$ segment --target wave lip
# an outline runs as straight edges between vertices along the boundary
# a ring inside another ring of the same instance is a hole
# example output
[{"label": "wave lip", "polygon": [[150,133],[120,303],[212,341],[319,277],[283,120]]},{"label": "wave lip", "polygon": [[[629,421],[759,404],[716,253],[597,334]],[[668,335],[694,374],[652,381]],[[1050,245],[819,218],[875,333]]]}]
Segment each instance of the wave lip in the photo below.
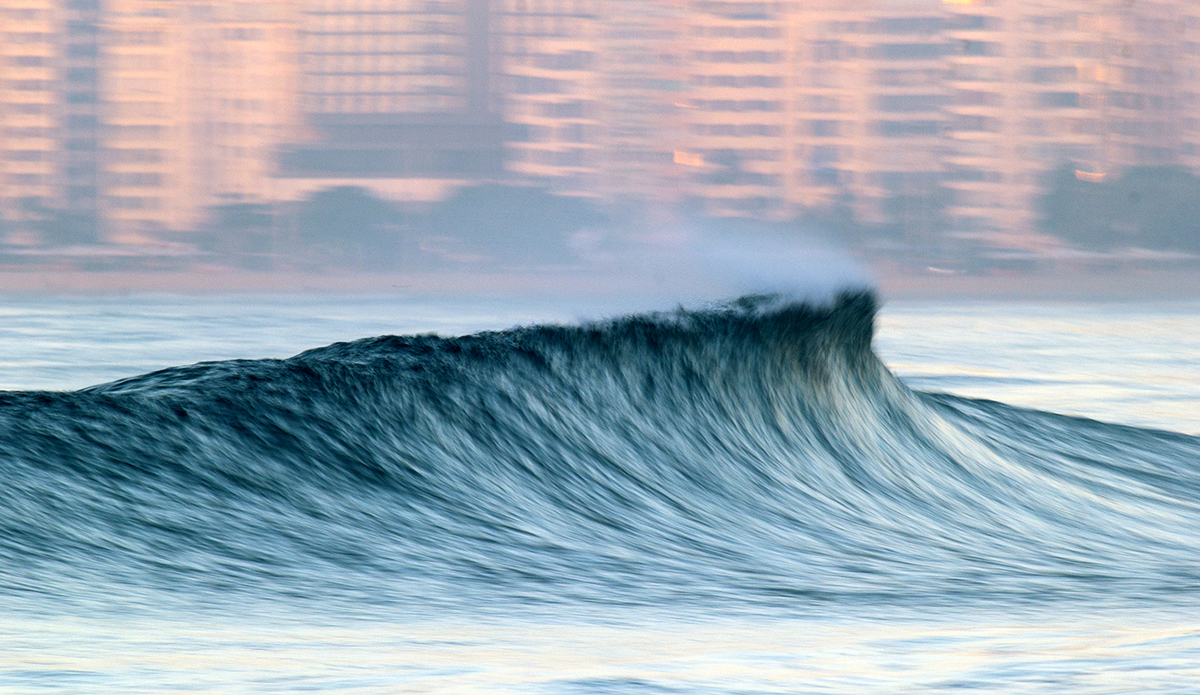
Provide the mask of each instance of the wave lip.
[{"label": "wave lip", "polygon": [[928,605],[972,601],[1187,597],[1200,571],[1199,440],[1014,409],[998,404],[912,392],[891,375],[870,349],[877,300],[870,292],[846,291],[825,305],[755,295],[698,310],[629,316],[577,326],[534,326],[462,337],[384,336],[310,350],[287,360],[231,361],[175,368],[71,393],[9,393],[0,399],[0,584],[10,593],[59,597],[143,595],[256,596],[280,600],[472,610],[496,601],[768,606],[792,610],[831,601]]}]

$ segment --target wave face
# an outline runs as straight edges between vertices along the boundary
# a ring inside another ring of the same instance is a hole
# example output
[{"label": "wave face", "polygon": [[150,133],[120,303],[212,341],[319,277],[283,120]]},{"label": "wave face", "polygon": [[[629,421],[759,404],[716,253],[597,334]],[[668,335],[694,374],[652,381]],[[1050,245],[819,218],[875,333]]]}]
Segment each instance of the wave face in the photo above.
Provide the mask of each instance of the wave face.
[{"label": "wave face", "polygon": [[196,364],[69,393],[25,392],[0,396],[0,592],[54,602],[87,598],[153,603],[168,594],[235,601],[245,597],[443,610],[505,604],[813,606],[824,602],[917,605],[1103,598],[1161,601],[1188,597],[1200,576],[1200,440],[910,390],[891,375],[870,348],[876,301],[869,293],[846,293],[824,308],[757,296],[701,311],[635,316],[575,327],[538,326],[457,338],[382,337],[332,345],[286,359]]}]

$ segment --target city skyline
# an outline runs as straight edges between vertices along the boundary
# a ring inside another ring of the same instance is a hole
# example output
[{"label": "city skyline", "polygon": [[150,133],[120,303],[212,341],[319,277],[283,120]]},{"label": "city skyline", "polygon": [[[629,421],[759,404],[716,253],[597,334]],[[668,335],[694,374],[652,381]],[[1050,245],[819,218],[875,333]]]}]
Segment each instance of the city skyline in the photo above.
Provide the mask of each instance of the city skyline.
[{"label": "city skyline", "polygon": [[7,247],[100,243],[130,246],[179,242],[178,234],[210,224],[216,209],[233,204],[263,205],[273,213],[331,189],[354,186],[401,205],[426,207],[479,183],[536,186],[612,209],[698,204],[704,214],[782,220],[824,216],[891,231],[892,242],[925,249],[967,244],[1036,254],[1063,242],[1044,233],[1040,206],[1056,171],[1067,165],[1081,182],[1110,182],[1137,167],[1172,166],[1200,174],[1200,3],[1102,0],[822,0],[809,2],[566,0],[306,0],[302,2],[163,0],[3,0],[0,4],[0,210]]}]

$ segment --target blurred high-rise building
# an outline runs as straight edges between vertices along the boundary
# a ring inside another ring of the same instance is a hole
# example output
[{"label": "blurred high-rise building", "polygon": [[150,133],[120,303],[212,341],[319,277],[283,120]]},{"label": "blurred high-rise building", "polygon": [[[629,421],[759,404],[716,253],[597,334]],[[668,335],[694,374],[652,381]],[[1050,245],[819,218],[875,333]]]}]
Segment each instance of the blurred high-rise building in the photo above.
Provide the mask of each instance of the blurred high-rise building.
[{"label": "blurred high-rise building", "polygon": [[1036,249],[1048,242],[1037,235],[1039,197],[1045,194],[1049,171],[1071,165],[1080,179],[1097,182],[1133,166],[1168,166],[1186,163],[1189,94],[1196,89],[1187,76],[1188,3],[1174,0],[1138,2],[1095,0],[995,0],[985,3],[955,1],[947,4],[951,17],[950,37],[955,47],[948,60],[953,101],[949,111],[947,174],[954,199],[948,211],[953,233],[994,246]]},{"label": "blurred high-rise building", "polygon": [[300,106],[306,130],[304,139],[283,153],[283,169],[291,194],[344,183],[368,184],[398,197],[429,195],[421,183],[458,181],[498,176],[502,170],[503,126],[499,118],[493,84],[493,47],[492,12],[488,0],[306,0],[299,4]]},{"label": "blurred high-rise building", "polygon": [[1118,166],[1179,164],[1183,117],[1189,115],[1183,103],[1189,86],[1182,78],[1185,69],[1182,62],[1187,26],[1185,9],[1195,4],[1178,0],[1138,0],[1134,2],[1110,2],[1089,4],[1087,13],[1080,13],[1091,32],[1100,34],[1104,53],[1108,90],[1105,115],[1109,125],[1109,158]]},{"label": "blurred high-rise building", "polygon": [[65,130],[65,139],[62,160],[63,211],[67,214],[58,226],[65,237],[77,240],[92,240],[102,232],[100,202],[102,155],[102,125],[99,109],[100,100],[101,0],[67,0],[65,4],[61,59],[63,80],[60,107]]},{"label": "blurred high-rise building", "polygon": [[167,1],[113,0],[105,18],[104,95],[106,166],[104,185],[105,206],[112,241],[131,243],[145,240],[145,233],[181,227],[189,216],[184,196],[186,158],[182,68],[185,57],[178,6]]},{"label": "blurred high-rise building", "polygon": [[286,14],[291,4],[249,0],[218,2],[145,0],[6,0],[2,3],[0,102],[0,134],[0,214],[16,223],[15,235],[29,243],[77,243],[105,239],[121,242],[144,242],[147,232],[195,228],[213,205],[232,200],[269,200],[279,141],[295,139],[294,26]]},{"label": "blurred high-rise building", "polygon": [[0,6],[0,154],[0,217],[23,224],[17,232],[31,242],[40,240],[67,243],[93,240],[99,231],[98,190],[100,135],[98,112],[98,3],[94,0],[6,0]]},{"label": "blurred high-rise building", "polygon": [[790,170],[791,101],[787,7],[784,3],[754,0],[694,0],[689,5],[685,60],[687,91],[679,102],[687,127],[674,160],[687,169],[690,193],[703,200],[708,211],[717,214],[750,214],[771,216],[783,212]]},{"label": "blurred high-rise building", "polygon": [[283,145],[294,141],[300,133],[297,64],[297,6],[288,0],[198,0],[187,5],[181,30],[186,49],[182,74],[186,129],[182,136],[186,151],[188,204],[195,211],[223,204],[274,202],[279,153]]},{"label": "blurred high-rise building", "polygon": [[503,0],[498,16],[503,62],[500,86],[505,119],[512,126],[506,139],[506,166],[519,179],[537,182],[564,193],[597,195],[604,161],[600,133],[603,123],[605,76],[601,68],[605,22],[605,3],[598,0],[560,0],[540,3],[529,0]]},{"label": "blurred high-rise building", "polygon": [[873,0],[853,2],[831,2],[791,15],[793,103],[795,111],[793,150],[796,166],[788,200],[803,207],[844,206],[862,223],[896,225],[910,243],[928,243],[942,197],[944,109],[946,103],[945,56],[947,49],[944,11],[937,0]]},{"label": "blurred high-rise building", "polygon": [[688,128],[678,161],[692,168],[692,189],[712,213],[790,216],[807,209],[844,205],[861,220],[876,224],[896,219],[914,229],[928,231],[940,194],[942,110],[945,101],[943,15],[940,2],[921,0],[905,2],[850,2],[830,0],[798,8],[782,3],[735,1],[694,3],[689,13],[688,96],[682,105]]},{"label": "blurred high-rise building", "polygon": [[518,179],[545,185],[562,192],[627,202],[674,200],[678,194],[673,156],[679,125],[676,103],[683,90],[679,29],[683,19],[681,8],[674,2],[635,2],[628,0],[505,0],[499,17],[503,54],[502,85],[505,119],[513,125],[507,141],[507,170]]},{"label": "blurred high-rise building", "polygon": [[254,0],[228,0],[224,2],[157,0],[108,0],[104,26],[103,87],[106,162],[103,197],[113,241],[138,242],[146,232],[192,229],[203,223],[213,207],[238,201],[265,202],[272,199],[276,156],[281,142],[293,139],[297,129],[294,58],[294,24],[289,3]]},{"label": "blurred high-rise building", "polygon": [[842,208],[860,223],[889,227],[906,243],[926,246],[957,238],[984,245],[1034,250],[1053,242],[1037,234],[1040,197],[1045,194],[1049,171],[1065,165],[1076,167],[1081,179],[1098,180],[1131,166],[1176,164],[1189,152],[1188,129],[1200,125],[1185,106],[1197,80],[1186,78],[1192,47],[1186,3],[1175,1],[1132,3],[1074,0],[830,0],[793,5],[732,0],[689,5],[688,96],[683,114],[689,125],[679,160],[694,167],[693,186],[711,211],[726,214],[791,215],[805,209]]},{"label": "blurred high-rise building", "polygon": [[1177,21],[1176,29],[1180,42],[1178,61],[1180,88],[1178,96],[1182,118],[1180,122],[1180,137],[1182,141],[1180,156],[1182,164],[1194,172],[1200,172],[1200,3],[1187,3]]},{"label": "blurred high-rise building", "polygon": [[32,216],[35,207],[44,205],[59,197],[57,159],[60,148],[60,135],[56,110],[58,99],[55,38],[58,20],[53,3],[44,0],[20,4],[7,3],[0,18],[0,52],[3,56],[3,74],[0,82],[3,128],[0,132],[0,144],[3,148],[3,171],[0,175],[0,212],[11,222]]},{"label": "blurred high-rise building", "polygon": [[1085,0],[1010,0],[988,4],[950,3],[949,34],[953,49],[948,60],[950,90],[947,177],[952,196],[948,214],[953,234],[995,246],[1031,248],[1043,243],[1036,235],[1037,203],[1048,171],[1064,163],[1076,163],[1083,172],[1107,168],[1105,146],[1107,125],[1104,121],[1106,65],[1105,18],[1101,5]]},{"label": "blurred high-rise building", "polygon": [[656,203],[677,200],[680,194],[681,171],[674,159],[686,125],[679,108],[686,92],[686,66],[688,46],[685,39],[686,19],[690,6],[686,0],[606,0],[602,47],[598,63],[603,82],[600,117],[602,127],[598,130],[604,154],[600,189],[603,195],[626,206],[641,201]]},{"label": "blurred high-rise building", "polygon": [[697,198],[709,213],[777,218],[813,214],[890,230],[894,241],[927,248],[948,242],[1032,250],[1057,242],[1038,235],[1038,206],[1051,172],[1069,165],[1081,180],[1103,180],[1136,165],[1182,165],[1200,172],[1200,11],[1191,0],[816,0],[798,4],[772,0],[26,0],[0,0],[0,208],[11,242],[146,241],[149,233],[202,227],[229,205],[295,200],[322,188],[362,184],[392,198],[433,200],[466,183],[507,179],[625,206]]}]

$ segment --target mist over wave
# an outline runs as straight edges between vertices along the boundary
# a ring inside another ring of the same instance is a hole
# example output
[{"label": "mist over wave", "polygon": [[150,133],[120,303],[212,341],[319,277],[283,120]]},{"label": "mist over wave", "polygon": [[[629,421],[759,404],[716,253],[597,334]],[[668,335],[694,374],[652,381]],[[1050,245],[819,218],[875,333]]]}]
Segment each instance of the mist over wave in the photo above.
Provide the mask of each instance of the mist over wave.
[{"label": "mist over wave", "polygon": [[891,375],[870,348],[876,301],[871,293],[851,290],[824,304],[759,295],[693,310],[634,315],[573,326],[533,326],[456,338],[385,336],[314,349],[285,360],[229,361],[179,367],[69,393],[19,392],[0,394],[0,588],[5,596],[53,609],[81,601],[151,606],[169,596],[234,606],[250,597],[285,604],[471,613],[520,605],[735,607],[789,612],[824,604],[926,606],[1071,600],[1188,601],[1200,572],[1200,439],[1009,408],[1001,404],[913,392]]},{"label": "mist over wave", "polygon": [[[635,292],[643,303],[649,298],[679,302],[688,307],[707,302],[713,297],[772,295],[793,301],[820,304],[831,303],[840,291],[868,291],[876,285],[870,271],[847,251],[825,239],[816,229],[797,228],[754,220],[694,220],[663,213],[658,218],[652,215],[631,230],[597,229],[579,231],[572,239],[576,272],[605,279],[611,292]],[[633,300],[627,308],[629,312],[649,309]]]}]

